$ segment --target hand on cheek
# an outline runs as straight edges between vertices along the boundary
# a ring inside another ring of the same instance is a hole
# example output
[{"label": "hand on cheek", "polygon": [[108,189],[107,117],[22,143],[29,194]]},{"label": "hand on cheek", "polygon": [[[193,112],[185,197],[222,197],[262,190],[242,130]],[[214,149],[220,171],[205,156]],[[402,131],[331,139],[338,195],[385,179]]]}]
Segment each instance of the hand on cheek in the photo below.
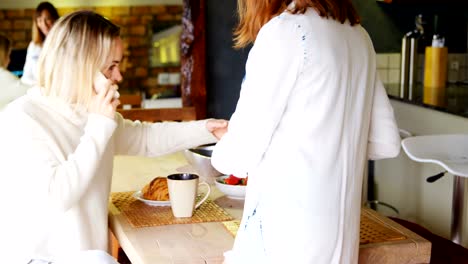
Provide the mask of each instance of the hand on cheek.
[{"label": "hand on cheek", "polygon": [[120,95],[117,90],[118,86],[114,84],[103,75],[100,73],[98,73],[93,83],[95,94],[94,94],[89,107],[89,112],[103,115],[112,119],[114,119],[114,117],[117,107],[120,103],[118,99]]}]

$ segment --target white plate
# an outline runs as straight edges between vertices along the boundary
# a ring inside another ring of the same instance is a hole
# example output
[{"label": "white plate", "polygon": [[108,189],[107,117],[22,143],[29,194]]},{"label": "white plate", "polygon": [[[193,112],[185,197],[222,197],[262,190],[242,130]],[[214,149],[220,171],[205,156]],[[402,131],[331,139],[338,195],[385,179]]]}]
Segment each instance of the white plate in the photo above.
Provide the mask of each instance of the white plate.
[{"label": "white plate", "polygon": [[133,197],[151,206],[171,206],[170,201],[162,201],[150,200],[144,199],[142,195],[142,191],[141,190],[136,192],[133,195]]}]

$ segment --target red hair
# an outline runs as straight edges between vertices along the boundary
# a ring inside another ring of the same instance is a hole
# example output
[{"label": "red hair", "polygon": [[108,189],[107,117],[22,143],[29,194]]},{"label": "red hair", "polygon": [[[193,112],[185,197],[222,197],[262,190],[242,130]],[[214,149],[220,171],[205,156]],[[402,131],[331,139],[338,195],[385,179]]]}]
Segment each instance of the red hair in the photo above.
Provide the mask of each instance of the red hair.
[{"label": "red hair", "polygon": [[[293,0],[238,0],[238,7],[239,23],[234,32],[235,48],[242,48],[254,42],[261,27],[269,21],[273,17],[282,13]],[[352,25],[360,24],[360,18],[350,0],[294,0],[296,6],[290,12],[294,14],[304,14],[309,7],[314,9],[321,17],[333,19],[343,24],[347,21]]]}]

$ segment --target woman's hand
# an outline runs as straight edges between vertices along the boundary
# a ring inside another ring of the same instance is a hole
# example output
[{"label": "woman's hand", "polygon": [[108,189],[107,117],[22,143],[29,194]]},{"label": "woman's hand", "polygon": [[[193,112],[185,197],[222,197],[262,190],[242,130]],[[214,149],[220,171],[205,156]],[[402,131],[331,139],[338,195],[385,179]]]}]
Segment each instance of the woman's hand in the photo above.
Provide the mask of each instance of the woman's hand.
[{"label": "woman's hand", "polygon": [[118,87],[109,80],[104,83],[94,83],[94,86],[98,85],[100,87],[94,87],[95,92],[91,101],[89,108],[89,112],[97,114],[103,115],[109,118],[114,119],[117,107],[121,102],[114,96],[117,92]]},{"label": "woman's hand", "polygon": [[208,119],[206,123],[206,127],[208,131],[212,133],[218,140],[222,138],[222,137],[227,131],[229,122],[227,120],[219,119]]}]

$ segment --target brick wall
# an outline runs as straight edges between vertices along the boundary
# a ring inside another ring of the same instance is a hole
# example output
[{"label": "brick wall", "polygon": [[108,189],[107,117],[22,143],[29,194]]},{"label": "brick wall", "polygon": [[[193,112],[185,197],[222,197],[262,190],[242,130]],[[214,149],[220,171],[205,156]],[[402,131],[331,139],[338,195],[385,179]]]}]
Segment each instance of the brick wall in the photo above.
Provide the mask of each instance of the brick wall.
[{"label": "brick wall", "polygon": [[[119,86],[122,93],[134,93],[145,92],[148,97],[154,94],[168,89],[168,87],[160,86],[157,81],[157,77],[160,72],[179,72],[181,67],[163,67],[151,68],[149,65],[149,51],[151,44],[151,25],[160,22],[180,22],[182,15],[182,5],[158,5],[154,6],[129,6],[121,7],[117,6],[99,7],[57,8],[61,16],[80,9],[84,9],[93,10],[103,15],[121,27],[121,35],[124,42],[126,62],[126,69],[124,73],[124,80]],[[0,32],[6,35],[13,40],[14,49],[26,49],[31,39],[32,17],[34,13],[34,9],[0,9]]]}]

